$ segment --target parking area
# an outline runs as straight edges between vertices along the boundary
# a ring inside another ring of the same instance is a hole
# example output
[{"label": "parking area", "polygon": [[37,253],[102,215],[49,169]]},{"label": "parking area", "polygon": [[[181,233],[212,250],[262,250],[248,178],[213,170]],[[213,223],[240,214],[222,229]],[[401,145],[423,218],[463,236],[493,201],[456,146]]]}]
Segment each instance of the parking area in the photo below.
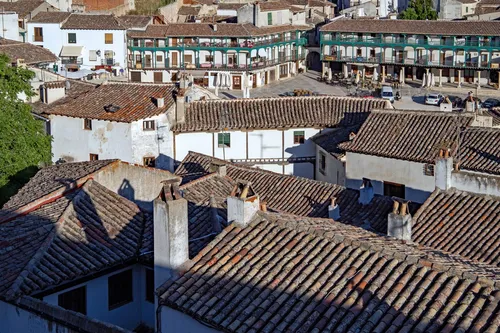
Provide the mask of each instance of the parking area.
[{"label": "parking area", "polygon": [[[345,87],[329,85],[316,79],[320,74],[316,72],[308,72],[289,79],[279,81],[263,87],[250,89],[250,98],[269,97],[277,97],[288,92],[292,92],[296,89],[306,90],[320,94],[324,94],[338,96],[347,96],[354,91],[348,91]],[[467,89],[455,89],[454,91],[448,92],[443,89],[437,87],[433,89],[422,88],[417,85],[407,84],[399,90],[402,96],[401,100],[393,102],[395,109],[439,111],[439,106],[425,105],[425,95],[431,92],[438,92],[444,95],[450,95],[457,96],[463,99],[467,96]],[[240,98],[244,97],[242,91],[228,90],[221,90],[218,97],[229,99]],[[484,91],[479,90],[477,96],[483,101],[491,97],[500,99],[500,92]]]}]

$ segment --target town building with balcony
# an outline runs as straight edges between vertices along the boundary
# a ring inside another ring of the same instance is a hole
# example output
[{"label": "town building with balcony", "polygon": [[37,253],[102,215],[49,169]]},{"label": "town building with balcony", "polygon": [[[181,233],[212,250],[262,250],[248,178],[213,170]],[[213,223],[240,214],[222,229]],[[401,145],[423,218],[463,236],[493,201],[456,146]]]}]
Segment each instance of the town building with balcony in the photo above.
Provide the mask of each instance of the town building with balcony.
[{"label": "town building with balcony", "polygon": [[389,76],[413,80],[421,79],[430,71],[436,79],[436,85],[440,86],[444,83],[455,83],[459,86],[464,83],[470,83],[478,86],[487,84],[499,87],[500,52],[500,22],[492,21],[419,21],[397,20],[369,20],[339,19],[321,27],[321,57],[323,64],[323,73],[328,68],[346,74],[355,74],[359,71],[366,77],[379,77],[382,82]]},{"label": "town building with balcony", "polygon": [[144,31],[130,31],[127,36],[129,79],[133,82],[174,82],[178,80],[181,72],[187,72],[193,76],[195,83],[211,88],[217,87],[241,90],[245,88],[259,87],[278,80],[290,77],[303,70],[306,53],[304,33],[309,30],[309,26],[285,24],[280,26],[258,27],[249,23],[226,24],[194,23],[174,23],[164,26],[150,26]]}]

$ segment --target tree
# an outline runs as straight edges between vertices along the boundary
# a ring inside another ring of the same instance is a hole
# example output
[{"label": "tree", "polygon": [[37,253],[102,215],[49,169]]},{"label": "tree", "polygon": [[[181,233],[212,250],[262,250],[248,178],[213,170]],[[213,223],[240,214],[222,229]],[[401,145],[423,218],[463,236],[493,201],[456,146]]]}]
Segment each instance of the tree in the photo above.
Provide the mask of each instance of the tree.
[{"label": "tree", "polygon": [[39,166],[51,163],[51,137],[45,134],[44,125],[41,121],[35,119],[31,113],[31,107],[17,97],[24,94],[29,97],[33,95],[30,80],[35,74],[30,70],[23,68],[11,66],[11,61],[6,55],[0,54],[0,207],[37,171]]},{"label": "tree", "polygon": [[412,0],[408,8],[400,14],[399,18],[405,20],[436,20],[438,16],[436,11],[433,8],[432,0]]}]

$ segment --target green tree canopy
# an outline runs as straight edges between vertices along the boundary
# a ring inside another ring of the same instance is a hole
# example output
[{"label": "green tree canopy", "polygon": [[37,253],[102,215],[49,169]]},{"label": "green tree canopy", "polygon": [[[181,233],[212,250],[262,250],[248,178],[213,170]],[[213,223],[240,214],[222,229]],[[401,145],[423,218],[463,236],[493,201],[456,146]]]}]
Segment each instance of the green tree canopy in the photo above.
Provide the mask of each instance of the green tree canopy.
[{"label": "green tree canopy", "polygon": [[51,137],[45,134],[43,123],[32,116],[31,107],[18,98],[24,94],[29,97],[33,95],[30,80],[35,74],[28,69],[12,66],[9,59],[5,54],[0,54],[0,206],[24,184],[37,170],[40,165],[51,163]]},{"label": "green tree canopy", "polygon": [[399,18],[405,20],[436,20],[438,16],[436,11],[433,8],[432,0],[412,0],[408,8],[400,14]]}]

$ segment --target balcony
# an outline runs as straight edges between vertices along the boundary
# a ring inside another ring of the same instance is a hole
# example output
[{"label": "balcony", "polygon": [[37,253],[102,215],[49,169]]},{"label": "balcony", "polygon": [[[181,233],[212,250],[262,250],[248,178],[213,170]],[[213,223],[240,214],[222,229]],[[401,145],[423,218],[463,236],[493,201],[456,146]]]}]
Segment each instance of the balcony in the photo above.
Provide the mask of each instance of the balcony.
[{"label": "balcony", "polygon": [[106,59],[101,59],[101,65],[108,66],[113,66],[118,65],[115,61],[115,59],[111,58],[104,58]]},{"label": "balcony", "polygon": [[83,63],[83,58],[65,57],[61,57],[61,63],[64,65],[82,65]]}]

